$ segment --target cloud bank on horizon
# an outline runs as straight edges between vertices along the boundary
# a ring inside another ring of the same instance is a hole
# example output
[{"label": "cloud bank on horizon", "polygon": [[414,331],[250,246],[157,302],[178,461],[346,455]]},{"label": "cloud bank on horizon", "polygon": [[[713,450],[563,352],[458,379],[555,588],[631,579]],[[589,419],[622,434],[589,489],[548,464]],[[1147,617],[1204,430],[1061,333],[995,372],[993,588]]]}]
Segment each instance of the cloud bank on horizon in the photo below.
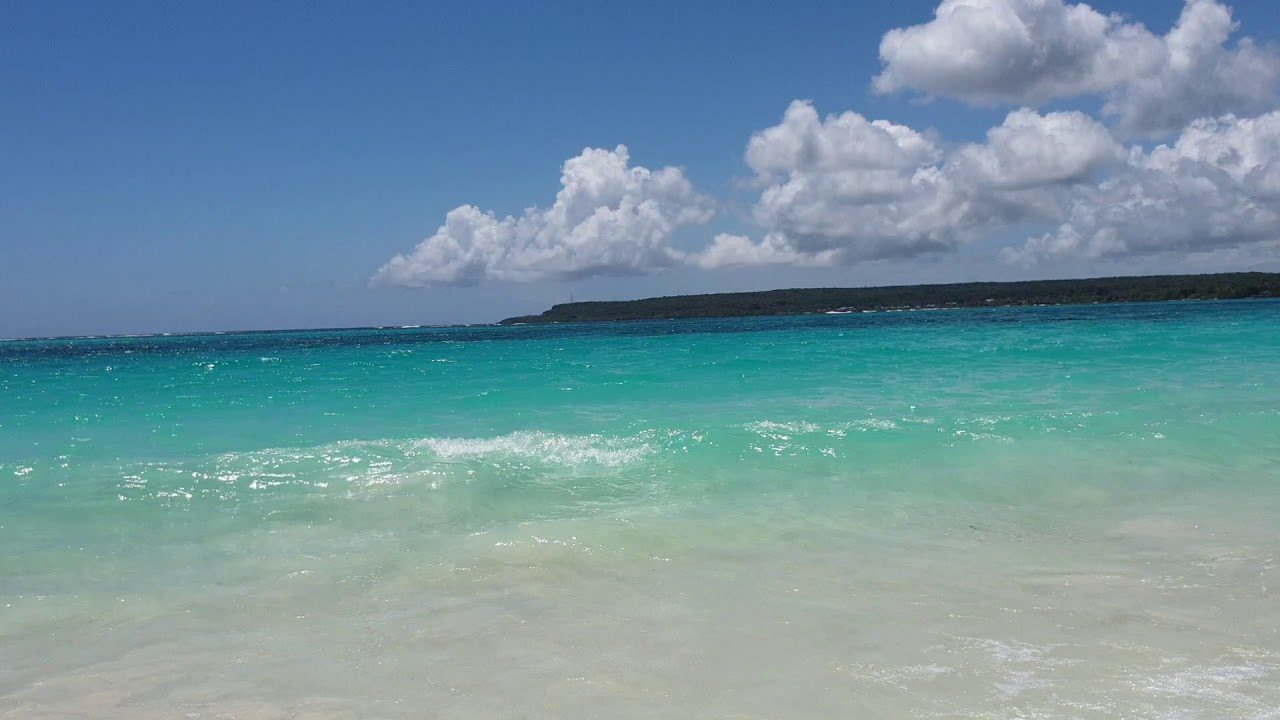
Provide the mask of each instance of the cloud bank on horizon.
[{"label": "cloud bank on horizon", "polygon": [[[1186,0],[1175,26],[1162,37],[1127,19],[1061,0],[942,0],[929,23],[885,32],[880,45],[881,72],[870,81],[877,93],[912,93],[929,100],[1011,108],[1001,124],[988,130],[984,143],[950,144],[933,129],[918,129],[849,111],[822,116],[809,101],[793,101],[778,125],[758,131],[748,141],[744,158],[759,194],[750,213],[760,238],[720,233],[700,250],[685,253],[671,243],[678,227],[708,223],[717,210],[714,199],[695,190],[680,168],[632,168],[626,147],[587,150],[563,164],[562,187],[550,208],[530,208],[520,217],[500,217],[467,204],[452,210],[434,235],[387,262],[373,277],[375,283],[415,287],[649,273],[684,263],[707,269],[760,265],[828,266],[953,252],[981,237],[1026,226],[1051,228],[1000,250],[1001,260],[1028,266],[1067,257],[1093,259],[1162,253],[1229,252],[1276,247],[1280,233],[1280,51],[1246,37],[1232,40],[1239,30],[1228,6],[1216,0]],[[1096,115],[1082,110],[1041,111],[1043,105],[1074,100],[1101,107]]]}]

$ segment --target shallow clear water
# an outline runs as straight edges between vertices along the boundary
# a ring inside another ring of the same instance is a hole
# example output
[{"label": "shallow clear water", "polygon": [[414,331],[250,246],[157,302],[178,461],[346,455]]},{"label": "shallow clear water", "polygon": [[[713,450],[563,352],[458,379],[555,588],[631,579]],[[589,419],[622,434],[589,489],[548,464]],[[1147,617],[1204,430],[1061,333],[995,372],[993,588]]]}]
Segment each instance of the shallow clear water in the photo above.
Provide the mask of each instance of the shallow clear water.
[{"label": "shallow clear water", "polygon": [[0,718],[210,718],[1280,718],[1280,302],[1252,301],[844,315],[572,326],[340,331],[2,342],[0,351]]}]

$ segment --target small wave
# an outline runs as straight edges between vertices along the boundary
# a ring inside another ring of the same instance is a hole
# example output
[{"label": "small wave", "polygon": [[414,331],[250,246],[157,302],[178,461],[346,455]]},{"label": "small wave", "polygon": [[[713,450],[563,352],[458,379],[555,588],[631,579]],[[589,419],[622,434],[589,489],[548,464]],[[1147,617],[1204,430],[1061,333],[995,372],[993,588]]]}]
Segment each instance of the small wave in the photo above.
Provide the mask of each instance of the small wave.
[{"label": "small wave", "polygon": [[[278,448],[226,453],[210,458],[173,464],[149,464],[122,468],[117,490],[126,496],[184,500],[205,497],[227,500],[265,491],[282,492],[350,491],[358,489],[426,482],[432,489],[454,480],[469,482],[483,478],[523,476],[529,478],[570,477],[603,469],[608,475],[657,454],[664,445],[690,443],[680,432],[647,432],[632,436],[572,435],[533,431],[522,431],[494,437],[432,437],[404,440],[345,440],[312,447]],[[31,470],[23,468],[16,474],[23,475]]]},{"label": "small wave", "polygon": [[507,435],[489,438],[426,438],[415,442],[416,447],[429,449],[438,459],[448,461],[479,460],[491,458],[515,458],[562,466],[576,466],[591,463],[609,467],[626,465],[654,452],[654,448],[642,438],[627,438],[596,435],[569,436],[543,432],[517,432]]},{"label": "small wave", "polygon": [[849,422],[839,422],[825,426],[807,421],[797,421],[779,422],[766,420],[747,424],[745,427],[748,431],[769,439],[788,440],[793,436],[804,435],[823,434],[835,437],[844,437],[851,431],[888,430],[899,430],[901,425],[892,420],[877,418],[868,418]]},{"label": "small wave", "polygon": [[778,422],[766,420],[748,424],[747,429],[762,435],[772,435],[779,432],[800,433],[810,433],[817,432],[822,429],[820,425],[805,421]]},{"label": "small wave", "polygon": [[1273,662],[1251,658],[1223,658],[1217,663],[1195,664],[1179,663],[1166,672],[1136,681],[1155,694],[1201,701],[1215,706],[1233,709],[1238,713],[1235,717],[1268,717],[1263,712],[1268,708],[1251,693],[1256,687],[1270,683],[1280,675],[1280,668]]}]

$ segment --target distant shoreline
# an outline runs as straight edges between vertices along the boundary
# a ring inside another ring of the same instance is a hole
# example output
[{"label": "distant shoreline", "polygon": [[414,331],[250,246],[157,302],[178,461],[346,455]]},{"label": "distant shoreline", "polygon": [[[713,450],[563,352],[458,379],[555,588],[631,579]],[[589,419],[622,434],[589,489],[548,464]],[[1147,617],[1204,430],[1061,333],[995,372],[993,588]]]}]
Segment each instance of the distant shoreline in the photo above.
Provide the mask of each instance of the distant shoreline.
[{"label": "distant shoreline", "polygon": [[619,301],[587,301],[557,305],[539,315],[518,316],[491,323],[381,325],[336,327],[177,331],[0,337],[0,343],[171,338],[392,330],[414,331],[507,325],[828,314],[850,314],[864,312],[899,312],[956,309],[1197,300],[1224,300],[1280,298],[1280,273],[1245,272],[1215,274],[1147,276],[1008,282],[984,282],[878,287],[785,289],[749,292],[672,296]]},{"label": "distant shoreline", "polygon": [[621,301],[588,301],[558,304],[538,315],[516,316],[499,321],[501,325],[684,319],[815,314],[847,314],[869,312],[943,310],[948,309],[1197,300],[1220,300],[1280,297],[1280,273],[1247,272],[1214,274],[1143,276],[1004,282],[982,282],[850,288],[810,288],[660,297]]}]

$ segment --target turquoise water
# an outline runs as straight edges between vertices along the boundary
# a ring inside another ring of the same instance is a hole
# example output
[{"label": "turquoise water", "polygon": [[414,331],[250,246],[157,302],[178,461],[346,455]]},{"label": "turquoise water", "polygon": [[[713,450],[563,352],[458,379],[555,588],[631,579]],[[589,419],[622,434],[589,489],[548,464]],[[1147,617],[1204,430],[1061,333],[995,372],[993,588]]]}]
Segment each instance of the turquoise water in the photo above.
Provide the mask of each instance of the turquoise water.
[{"label": "turquoise water", "polygon": [[0,717],[203,718],[675,718],[1280,718],[1280,302],[1251,301],[977,310],[587,325],[394,329],[0,342]]}]

